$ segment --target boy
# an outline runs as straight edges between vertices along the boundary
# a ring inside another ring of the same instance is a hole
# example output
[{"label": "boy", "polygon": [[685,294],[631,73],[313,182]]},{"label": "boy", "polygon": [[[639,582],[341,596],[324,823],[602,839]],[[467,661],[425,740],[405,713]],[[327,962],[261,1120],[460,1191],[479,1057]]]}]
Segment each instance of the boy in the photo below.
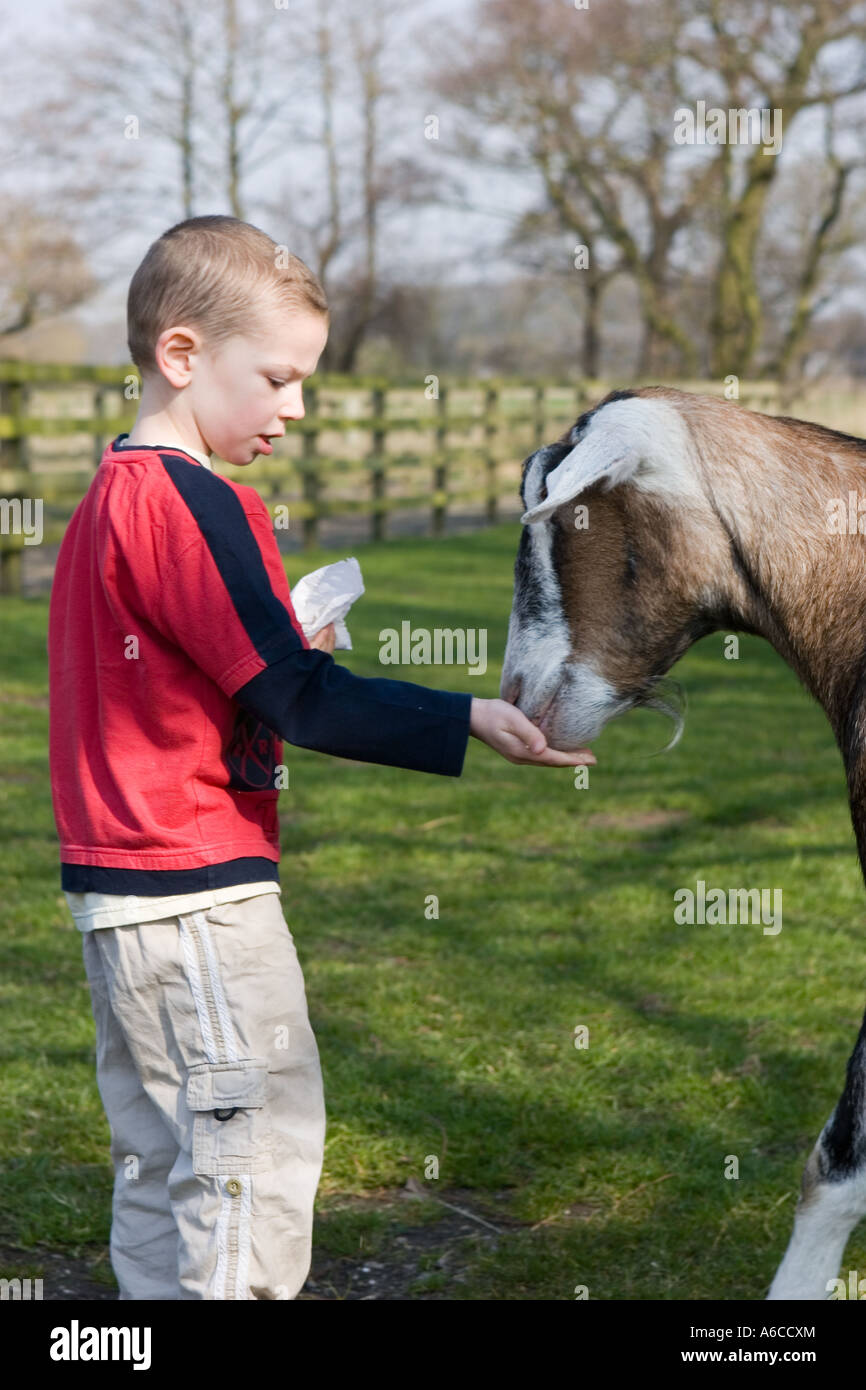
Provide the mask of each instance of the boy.
[{"label": "boy", "polygon": [[210,453],[238,466],[248,464],[303,413],[301,382],[314,371],[329,330],[327,303],[316,276],[258,229],[230,217],[205,216],[176,224],[153,244],[132,279],[128,300],[129,348],[143,380],[140,407],[132,433],[113,440],[63,539],[51,594],[49,634],[51,791],[60,842],[61,884],[81,935],[96,1027],[97,1081],[110,1127],[115,1176],[110,1249],[121,1300],[294,1299],[309,1271],[314,1198],[324,1157],[325,1115],[321,1070],[295,946],[280,906],[276,769],[282,765],[282,740],[331,755],[459,777],[470,732],[512,762],[562,766],[593,760],[591,753],[556,753],[521,712],[508,703],[398,681],[358,677],[333,661],[333,629],[308,642],[297,620],[267,508],[254,489],[212,473]]}]

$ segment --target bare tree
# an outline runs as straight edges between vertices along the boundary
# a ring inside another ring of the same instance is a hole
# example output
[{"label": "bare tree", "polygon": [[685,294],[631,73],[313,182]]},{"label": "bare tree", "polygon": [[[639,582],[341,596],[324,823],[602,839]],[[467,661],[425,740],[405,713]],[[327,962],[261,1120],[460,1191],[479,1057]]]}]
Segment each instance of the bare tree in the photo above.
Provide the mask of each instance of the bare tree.
[{"label": "bare tree", "polygon": [[[783,284],[784,303],[776,309],[777,331],[768,359],[767,372],[785,385],[802,381],[809,352],[809,333],[814,320],[844,290],[846,253],[861,244],[866,226],[866,199],[861,185],[859,197],[845,197],[856,175],[864,169],[864,159],[859,155],[843,159],[834,147],[832,106],[825,109],[825,166],[816,172],[811,161],[801,160],[790,172],[791,189],[785,207],[787,228],[795,228],[794,246],[787,252],[792,264]],[[765,254],[765,259],[784,257],[786,249],[777,238]],[[762,297],[767,305],[766,289],[762,287]],[[780,221],[776,207],[774,221]]]},{"label": "bare tree", "polygon": [[[782,6],[771,0],[696,0],[695,10],[705,23],[705,32],[683,43],[683,52],[693,58],[702,74],[696,88],[721,90],[719,105],[730,110],[757,108],[780,113],[787,133],[800,113],[820,105],[831,109],[850,95],[866,91],[866,6],[856,0],[807,0]],[[718,147],[722,167],[721,250],[715,282],[711,330],[713,345],[711,368],[715,375],[745,374],[752,368],[763,339],[763,307],[755,275],[756,255],[768,201],[779,167],[778,157],[768,156],[760,143],[747,146],[742,154],[730,139]],[[807,299],[814,288],[828,243],[827,234],[838,219],[848,175],[838,163],[826,229],[812,242],[812,266],[807,272]],[[804,323],[794,330],[792,352]],[[848,53],[843,54],[839,47],[848,39]]]},{"label": "bare tree", "polygon": [[[90,159],[107,160],[112,182],[105,178],[101,209],[110,196],[116,200],[117,225],[124,222],[123,199],[137,196],[139,219],[146,187],[148,204],[157,206],[160,197],[184,217],[194,215],[205,125],[200,105],[199,72],[209,35],[206,29],[208,11],[194,0],[154,0],[146,6],[136,2],[120,9],[104,0],[84,0],[77,17],[86,28],[76,44],[73,34],[58,34],[45,60],[53,58],[60,76],[54,101],[70,122],[60,154],[80,165]],[[172,155],[177,173],[175,186],[161,174],[166,148]],[[60,64],[56,48],[67,45]]]},{"label": "bare tree", "polygon": [[[681,20],[678,6],[666,0],[611,0],[605,6],[583,11],[548,5],[544,0],[486,0],[480,11],[477,42],[456,44],[436,69],[440,89],[468,118],[460,139],[460,154],[474,163],[496,164],[536,176],[545,206],[557,214],[562,228],[590,247],[590,259],[604,264],[587,290],[588,343],[597,338],[601,293],[614,272],[625,269],[637,284],[645,330],[643,361],[649,368],[660,343],[669,345],[682,369],[692,371],[699,353],[692,334],[678,322],[670,307],[672,248],[714,182],[715,170],[706,162],[686,179],[681,154],[673,145],[673,113],[680,88],[675,49]],[[501,146],[506,132],[513,138],[504,153]]]},{"label": "bare tree", "polygon": [[298,43],[300,28],[285,6],[263,7],[254,0],[224,0],[214,15],[215,43],[202,57],[201,66],[207,112],[212,123],[208,142],[222,147],[222,159],[212,164],[215,184],[223,183],[227,208],[235,216],[246,220],[249,198],[245,188],[254,173],[263,167],[278,168],[304,130],[301,118],[287,111],[286,95],[298,79],[306,54],[306,45]]},{"label": "bare tree", "polygon": [[[120,9],[106,0],[83,0],[68,30],[48,36],[36,50],[41,65],[58,74],[48,105],[40,102],[40,122],[48,135],[39,152],[60,184],[63,161],[79,168],[93,162],[102,172],[101,212],[110,201],[115,229],[124,222],[131,198],[139,226],[143,205],[164,224],[221,206],[237,217],[246,217],[245,184],[262,165],[284,161],[292,132],[284,123],[264,149],[259,142],[283,112],[283,96],[297,60],[288,17],[274,6],[264,9],[252,0],[222,0],[217,8],[195,0],[135,0]],[[62,142],[49,137],[54,121],[63,128]]]},{"label": "bare tree", "polygon": [[[40,318],[60,313],[85,301],[93,292],[96,282],[86,264],[82,250],[68,233],[58,229],[53,220],[34,212],[28,201],[5,198],[0,201],[0,334],[7,338],[31,328]],[[4,351],[9,349],[8,341],[3,344]]]},{"label": "bare tree", "polygon": [[332,330],[321,363],[326,369],[351,372],[372,326],[385,315],[397,280],[381,256],[382,239],[392,216],[432,201],[437,191],[431,171],[406,149],[407,57],[410,42],[406,30],[415,13],[409,0],[375,0],[362,12],[349,0],[317,0],[315,27],[298,35],[298,50],[304,53],[302,88],[309,115],[298,141],[317,156],[318,170],[314,177],[286,177],[280,199],[269,206],[292,228],[291,240],[325,285],[331,307]]},{"label": "bare tree", "polygon": [[349,311],[346,315],[336,365],[338,371],[351,371],[374,313],[379,285],[378,247],[381,210],[387,187],[387,171],[383,166],[381,146],[381,104],[389,88],[382,68],[387,48],[386,20],[395,8],[378,5],[362,17],[356,12],[349,19],[351,53],[360,84],[360,112],[362,131],[360,198],[359,216],[361,231],[358,262],[354,277],[355,284]]},{"label": "bare tree", "polygon": [[[549,189],[551,207],[543,211],[533,209],[520,217],[503,243],[503,251],[536,274],[539,289],[545,280],[560,281],[565,296],[572,296],[582,321],[580,366],[584,376],[597,379],[602,373],[602,345],[601,324],[604,293],[610,282],[625,269],[624,257],[614,251],[607,263],[602,254],[589,254],[590,245],[596,250],[590,225],[578,209],[565,203],[558,183],[553,182]],[[580,265],[580,275],[575,274],[575,265]]]},{"label": "bare tree", "polygon": [[[700,99],[723,108],[765,107],[782,110],[786,132],[801,111],[822,106],[831,110],[846,97],[866,89],[866,6],[854,0],[819,0],[783,5],[767,0],[617,0],[581,12],[539,0],[484,0],[477,24],[440,60],[437,70],[441,90],[467,117],[460,152],[474,168],[494,164],[536,178],[542,199],[536,213],[550,212],[604,264],[599,285],[587,280],[585,333],[589,362],[595,361],[600,298],[606,283],[622,269],[636,282],[643,324],[642,375],[663,367],[691,373],[708,338],[711,371],[747,373],[756,361],[764,333],[764,309],[755,271],[759,242],[780,161],[758,144],[738,149],[735,138],[688,151],[673,141],[675,113]],[[791,323],[791,343],[776,366],[782,371],[806,328],[809,305],[831,249],[849,181],[848,163],[828,152],[826,163],[835,169],[832,190],[803,265],[789,288],[800,306]],[[709,285],[711,308],[704,323],[696,322],[687,301],[702,302]]]}]

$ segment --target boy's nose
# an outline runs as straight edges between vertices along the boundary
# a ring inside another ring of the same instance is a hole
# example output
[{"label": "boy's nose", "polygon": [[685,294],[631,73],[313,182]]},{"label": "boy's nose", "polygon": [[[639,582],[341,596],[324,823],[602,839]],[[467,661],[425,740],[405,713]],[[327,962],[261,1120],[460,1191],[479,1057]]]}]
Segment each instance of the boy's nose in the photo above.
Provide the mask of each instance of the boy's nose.
[{"label": "boy's nose", "polygon": [[305,412],[304,401],[299,389],[297,394],[293,394],[278,410],[278,417],[284,420],[304,418]]}]

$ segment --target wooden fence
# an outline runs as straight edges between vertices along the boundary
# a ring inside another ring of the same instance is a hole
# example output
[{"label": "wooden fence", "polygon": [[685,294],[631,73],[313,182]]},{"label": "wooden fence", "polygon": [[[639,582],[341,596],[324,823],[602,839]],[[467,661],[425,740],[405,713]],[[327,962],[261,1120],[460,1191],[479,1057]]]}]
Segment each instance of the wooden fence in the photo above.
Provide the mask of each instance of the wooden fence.
[{"label": "wooden fence", "polygon": [[[431,535],[443,535],[447,513],[457,504],[478,506],[480,523],[497,521],[504,501],[518,506],[521,461],[537,447],[558,437],[577,416],[607,392],[609,383],[541,380],[349,377],[323,374],[304,387],[305,417],[289,423],[278,452],[241,468],[217,461],[217,472],[255,486],[273,509],[280,505],[292,524],[299,522],[304,550],[319,543],[319,524],[325,517],[369,516],[369,539],[385,539],[390,515],[402,509],[429,511]],[[135,368],[35,364],[0,361],[0,594],[20,593],[22,551],[32,540],[32,518],[38,508],[42,545],[59,543],[74,509],[91,482],[107,444],[119,434],[132,430],[141,386]],[[741,399],[754,408],[773,410],[777,400],[773,383],[754,383],[741,390]],[[714,383],[684,383],[696,389],[722,394]]]}]

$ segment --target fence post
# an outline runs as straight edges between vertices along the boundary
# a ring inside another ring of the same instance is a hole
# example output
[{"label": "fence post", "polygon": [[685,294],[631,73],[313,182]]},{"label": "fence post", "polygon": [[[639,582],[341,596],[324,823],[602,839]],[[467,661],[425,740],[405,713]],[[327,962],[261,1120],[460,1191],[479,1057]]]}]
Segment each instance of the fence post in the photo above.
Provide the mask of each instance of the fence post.
[{"label": "fence post", "polygon": [[[0,381],[0,414],[11,417],[14,429],[20,428],[20,422],[26,410],[28,395],[25,383],[14,378],[10,380]],[[23,470],[27,465],[25,438],[18,432],[6,438],[0,440],[0,466],[14,470]]]},{"label": "fence post", "polygon": [[[448,429],[447,412],[448,388],[440,383],[437,407],[437,423],[435,432],[436,444],[436,454],[439,460],[434,466],[433,487],[434,492],[445,491],[447,487],[448,466],[445,454]],[[432,510],[432,535],[439,538],[444,534],[447,503],[434,502]]]},{"label": "fence post", "polygon": [[386,431],[384,425],[386,394],[383,388],[373,387],[370,394],[371,411],[374,420],[369,457],[371,461],[371,472],[370,476],[373,507],[371,514],[371,541],[381,541],[385,539],[387,512],[382,508],[375,505],[386,496],[386,472],[384,464],[386,441]]},{"label": "fence post", "polygon": [[[0,594],[7,596],[19,596],[22,590],[22,548],[18,545],[5,547],[0,533]],[[21,420],[26,413],[30,395],[24,381],[13,379],[0,382],[0,415],[8,415],[13,423],[13,429],[19,430]],[[25,471],[28,461],[28,454],[25,437],[18,432],[5,439],[0,439],[0,466],[16,471]],[[16,486],[9,501],[16,497],[21,499],[20,488]]]},{"label": "fence post", "polygon": [[546,403],[545,390],[545,384],[535,386],[534,403],[534,432],[535,440],[533,452],[539,449],[545,444],[546,424],[545,407]]},{"label": "fence post", "polygon": [[[97,384],[93,392],[92,409],[94,418],[103,419],[106,414],[105,408],[107,392],[106,387],[101,384]],[[106,445],[106,437],[100,433],[96,433],[93,437],[94,441],[93,458],[94,467],[99,468]]]},{"label": "fence post", "polygon": [[[92,402],[92,412],[94,419],[105,421],[106,431],[94,433],[93,458],[94,468],[99,468],[106,448],[119,432],[119,423],[123,417],[126,399],[126,383],[106,382],[97,382],[94,388]],[[121,409],[109,409],[116,401]]]},{"label": "fence post", "polygon": [[20,596],[22,589],[22,552],[20,548],[12,548],[8,549],[0,549],[0,596]]},{"label": "fence post", "polygon": [[484,417],[484,426],[487,492],[486,507],[486,520],[491,523],[497,521],[498,511],[497,482],[497,460],[495,452],[495,439],[499,426],[492,418],[499,402],[499,388],[490,384],[485,390]]},{"label": "fence post", "polygon": [[308,386],[306,390],[307,400],[306,414],[316,421],[315,429],[305,430],[302,454],[302,492],[304,500],[311,502],[316,509],[312,515],[303,517],[303,550],[309,550],[318,544],[318,509],[321,491],[321,480],[315,469],[318,458],[318,440],[319,426],[317,404],[318,393],[317,388]]}]

